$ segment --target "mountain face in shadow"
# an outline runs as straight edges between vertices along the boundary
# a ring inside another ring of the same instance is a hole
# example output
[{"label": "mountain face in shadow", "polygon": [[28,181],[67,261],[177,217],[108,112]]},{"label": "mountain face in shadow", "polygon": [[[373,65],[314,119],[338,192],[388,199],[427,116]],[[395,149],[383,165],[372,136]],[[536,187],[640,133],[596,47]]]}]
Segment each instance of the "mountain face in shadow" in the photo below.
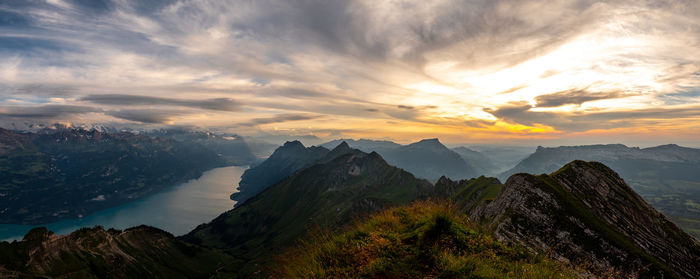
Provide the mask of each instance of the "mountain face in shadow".
[{"label": "mountain face in shadow", "polygon": [[[182,239],[206,247],[222,250],[236,256],[238,260],[234,265],[244,277],[258,271],[269,260],[272,253],[292,244],[310,228],[318,227],[334,230],[355,219],[389,206],[408,203],[417,199],[429,196],[433,188],[429,182],[416,178],[411,174],[403,170],[389,165],[375,152],[369,154],[355,150],[347,149],[340,144],[334,158],[328,158],[326,162],[316,164],[294,174],[233,209],[221,215],[208,224],[201,225]],[[340,150],[345,150],[349,153],[340,154]]]},{"label": "mountain face in shadow", "polygon": [[236,200],[237,204],[241,204],[245,201],[286,178],[297,171],[308,167],[324,158],[330,151],[323,147],[305,147],[300,141],[291,141],[276,149],[271,156],[260,164],[252,167],[244,172],[239,183],[238,192],[232,195],[231,199]]},{"label": "mountain face in shadow", "polygon": [[65,236],[57,236],[43,228],[32,229],[20,242],[0,242],[0,278],[175,278],[206,278],[218,274],[218,270],[231,260],[230,256],[180,241],[167,232],[147,226],[140,226],[122,231],[110,229],[105,231],[102,227],[84,228]]},{"label": "mountain face in shadow", "polygon": [[620,276],[627,276],[635,278],[700,278],[700,243],[683,231],[634,192],[614,171],[602,164],[595,162],[573,161],[550,175],[517,174],[510,177],[497,198],[490,202],[482,204],[470,210],[471,218],[492,228],[497,238],[509,243],[516,243],[549,251],[556,258],[572,263],[590,265],[593,272],[603,275],[607,272],[618,272]]},{"label": "mountain face in shadow", "polygon": [[688,148],[675,145],[665,145],[648,148],[632,148],[619,144],[609,145],[567,146],[551,148],[538,147],[536,152],[521,162],[514,168],[504,173],[499,177],[503,178],[519,172],[538,174],[552,172],[556,170],[562,165],[573,160],[599,161],[613,169],[645,199],[660,211],[670,217],[685,229],[700,238],[700,149]]},{"label": "mountain face in shadow", "polygon": [[95,130],[63,129],[38,133],[21,133],[0,129],[0,205],[0,223],[15,223],[32,224],[45,223],[66,218],[78,218],[102,209],[118,205],[154,193],[161,189],[199,176],[206,170],[226,165],[226,161],[215,153],[199,144],[186,143],[164,138],[157,138],[129,133],[106,133]]}]

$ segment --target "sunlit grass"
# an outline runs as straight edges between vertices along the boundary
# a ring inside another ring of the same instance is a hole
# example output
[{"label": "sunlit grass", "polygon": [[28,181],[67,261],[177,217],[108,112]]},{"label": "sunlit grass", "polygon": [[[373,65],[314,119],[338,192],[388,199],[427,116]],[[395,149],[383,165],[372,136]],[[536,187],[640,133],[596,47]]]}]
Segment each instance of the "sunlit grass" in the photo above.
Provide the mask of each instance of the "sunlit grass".
[{"label": "sunlit grass", "polygon": [[508,246],[479,231],[477,227],[470,223],[466,215],[458,212],[448,205],[435,202],[417,202],[412,205],[399,207],[383,211],[358,224],[341,234],[319,233],[310,241],[303,243],[279,256],[278,263],[273,269],[274,277],[297,278],[452,278],[577,278],[576,273],[564,264],[549,259],[541,255],[535,255],[522,248]]}]

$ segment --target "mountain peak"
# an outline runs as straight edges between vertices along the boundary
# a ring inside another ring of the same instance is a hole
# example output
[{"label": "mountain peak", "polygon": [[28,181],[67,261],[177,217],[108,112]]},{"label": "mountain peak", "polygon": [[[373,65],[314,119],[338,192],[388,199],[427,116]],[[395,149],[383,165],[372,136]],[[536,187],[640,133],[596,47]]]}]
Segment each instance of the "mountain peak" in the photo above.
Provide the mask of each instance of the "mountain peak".
[{"label": "mountain peak", "polygon": [[351,150],[350,146],[348,145],[346,141],[342,141],[339,145],[335,147],[332,151],[341,150]]},{"label": "mountain peak", "polygon": [[292,141],[288,141],[284,143],[283,147],[286,148],[305,148],[305,147],[300,141],[296,140]]},{"label": "mountain peak", "polygon": [[431,138],[429,139],[423,139],[416,143],[419,144],[441,144],[438,138]]}]

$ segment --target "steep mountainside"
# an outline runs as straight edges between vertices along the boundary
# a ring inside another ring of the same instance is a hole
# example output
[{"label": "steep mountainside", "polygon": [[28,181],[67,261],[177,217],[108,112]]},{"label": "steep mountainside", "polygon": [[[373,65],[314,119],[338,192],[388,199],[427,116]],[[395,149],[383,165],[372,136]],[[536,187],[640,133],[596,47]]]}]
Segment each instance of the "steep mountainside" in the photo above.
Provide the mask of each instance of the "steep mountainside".
[{"label": "steep mountainside", "polygon": [[604,275],[612,271],[619,272],[618,277],[649,278],[700,278],[700,243],[658,212],[638,195],[611,169],[600,163],[594,162],[574,161],[550,175],[517,174],[510,177],[496,199],[473,208],[470,212],[472,219],[491,227],[496,237],[506,242],[527,245],[536,249],[549,250],[555,258],[583,265],[590,265],[595,274]]},{"label": "steep mountainside", "polygon": [[64,218],[76,218],[153,193],[165,187],[200,176],[203,171],[227,164],[217,154],[198,144],[181,143],[171,139],[156,138],[128,133],[107,133],[91,130],[62,129],[57,131],[38,133],[17,133],[0,128],[0,223],[15,223],[36,224],[54,221]]},{"label": "steep mountainside", "polygon": [[610,167],[617,172],[646,200],[660,211],[673,219],[691,233],[700,238],[700,149],[682,147],[675,145],[666,145],[649,148],[631,148],[620,144],[606,145],[574,146],[550,148],[538,147],[536,152],[521,162],[514,168],[501,175],[501,178],[520,172],[537,174],[555,171],[562,165],[573,160],[599,161]]},{"label": "steep mountainside", "polygon": [[238,205],[284,179],[301,169],[308,167],[324,158],[330,151],[323,147],[312,146],[307,148],[300,141],[287,142],[282,146],[276,149],[272,155],[260,164],[252,167],[244,172],[239,183],[239,192],[232,194],[231,199],[236,200]]},{"label": "steep mountainside", "polygon": [[[351,153],[343,155],[324,163],[314,165],[295,174],[268,189],[239,206],[221,215],[209,223],[198,227],[189,234],[183,237],[186,241],[212,248],[220,249],[237,257],[237,263],[229,267],[233,270],[239,270],[242,275],[250,275],[261,268],[258,264],[264,263],[270,259],[270,254],[283,247],[293,244],[307,229],[319,226],[329,229],[338,228],[362,215],[379,210],[387,206],[407,203],[430,194],[432,186],[429,182],[415,178],[412,174],[387,164],[377,153],[366,154],[355,150]],[[341,146],[335,149],[345,149]]]},{"label": "steep mountainside", "polygon": [[229,256],[177,240],[171,234],[155,228],[141,226],[121,231],[111,229],[106,231],[100,227],[82,229],[65,236],[57,236],[43,228],[36,228],[29,232],[21,242],[0,242],[0,278],[208,278],[214,275],[222,275],[217,270],[232,260]]}]

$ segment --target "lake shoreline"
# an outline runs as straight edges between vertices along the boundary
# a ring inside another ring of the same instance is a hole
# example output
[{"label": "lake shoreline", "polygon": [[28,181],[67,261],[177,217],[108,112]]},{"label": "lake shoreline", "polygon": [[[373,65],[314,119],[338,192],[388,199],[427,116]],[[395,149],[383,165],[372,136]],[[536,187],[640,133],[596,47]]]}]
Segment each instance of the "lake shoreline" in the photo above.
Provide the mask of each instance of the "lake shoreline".
[{"label": "lake shoreline", "polygon": [[136,199],[127,203],[101,210],[82,218],[74,219],[65,219],[51,223],[31,225],[21,224],[0,224],[0,241],[21,240],[30,229],[38,227],[45,227],[58,235],[64,235],[83,227],[93,227],[98,225],[107,228],[124,229],[143,224],[159,228],[176,235],[184,234],[193,229],[198,225],[209,221],[234,206],[236,202],[230,199],[230,194],[236,192],[240,176],[248,166],[228,166],[212,169],[204,172],[199,177],[168,187],[164,187],[159,191],[150,195]]}]

